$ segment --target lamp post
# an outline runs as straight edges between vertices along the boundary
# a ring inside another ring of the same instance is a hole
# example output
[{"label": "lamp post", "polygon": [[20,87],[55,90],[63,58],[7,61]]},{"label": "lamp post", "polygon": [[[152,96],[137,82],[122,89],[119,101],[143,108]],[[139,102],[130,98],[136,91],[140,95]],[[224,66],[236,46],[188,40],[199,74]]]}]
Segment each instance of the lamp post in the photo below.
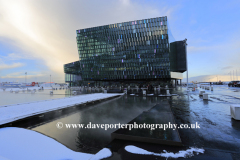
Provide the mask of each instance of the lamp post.
[{"label": "lamp post", "polygon": [[237,70],[236,68],[236,79],[238,82],[238,77]]},{"label": "lamp post", "polygon": [[210,83],[211,81],[210,80],[214,78],[213,76],[212,78],[208,78],[209,80]]},{"label": "lamp post", "polygon": [[186,62],[187,76],[187,92],[188,90],[188,67],[187,54],[187,42],[186,44],[187,40],[186,37],[183,41],[183,45],[185,46],[186,56]]},{"label": "lamp post", "polygon": [[234,74],[234,69],[233,72],[233,81],[235,80],[234,77],[235,79]]},{"label": "lamp post", "polygon": [[25,83],[26,85],[26,80],[27,72],[25,72]]}]

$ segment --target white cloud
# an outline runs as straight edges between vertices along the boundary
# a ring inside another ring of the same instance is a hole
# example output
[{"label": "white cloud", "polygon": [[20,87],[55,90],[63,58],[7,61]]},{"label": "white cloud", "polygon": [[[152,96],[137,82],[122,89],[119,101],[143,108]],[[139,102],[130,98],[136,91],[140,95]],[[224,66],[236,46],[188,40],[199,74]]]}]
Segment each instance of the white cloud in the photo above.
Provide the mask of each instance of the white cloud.
[{"label": "white cloud", "polygon": [[[233,80],[231,79],[233,78],[229,75],[203,75],[199,76],[191,77],[188,79],[188,81],[189,83],[193,81],[194,82],[215,82],[220,81],[225,82]],[[186,82],[187,80],[186,78],[183,78],[183,82]]]},{"label": "white cloud", "polygon": [[[18,73],[20,72],[15,72],[17,73],[12,73],[5,76],[1,76],[1,78],[21,78],[21,79],[25,78],[25,76],[24,72]],[[45,76],[41,74],[37,74],[35,75],[27,75],[27,78],[33,78]]]},{"label": "white cloud", "polygon": [[227,70],[233,68],[233,66],[228,66],[221,68],[221,70]]},{"label": "white cloud", "polygon": [[6,56],[0,56],[2,59],[7,60],[14,60],[12,61],[16,60],[27,59],[32,59],[34,58],[30,56],[22,53],[10,53]]},{"label": "white cloud", "polygon": [[129,5],[130,4],[130,0],[120,0],[120,2],[121,2],[125,5]]},{"label": "white cloud", "polygon": [[203,46],[199,46],[201,47],[195,46],[188,46],[187,48],[187,52],[190,53],[196,53],[204,51],[204,50],[208,50],[210,48]]},{"label": "white cloud", "polygon": [[96,0],[86,1],[79,1],[37,0],[33,1],[29,0],[9,0],[7,1],[0,1],[0,41],[9,40],[7,44],[20,51],[17,53],[12,53],[8,55],[9,60],[18,60],[30,58],[38,59],[44,62],[42,65],[48,67],[51,71],[56,73],[59,77],[63,77],[63,64],[78,60],[78,54],[76,40],[76,30],[78,29],[128,21],[140,19],[164,16],[170,17],[174,11],[174,7],[170,8],[166,7],[164,4],[160,7],[149,3],[141,4],[137,1],[124,0],[114,1],[109,0],[103,1]]},{"label": "white cloud", "polygon": [[[48,74],[39,72],[27,72],[27,75],[25,75],[25,71],[19,71],[21,72],[16,72],[10,73],[4,76],[2,76],[1,75],[0,80],[4,82],[5,81],[23,82],[25,82],[26,79],[26,82],[39,82],[50,81],[50,79],[49,75]],[[53,76],[52,81],[54,80],[56,82],[62,82],[63,80],[59,77],[56,79],[57,78]],[[45,76],[47,75],[48,75],[49,76]],[[53,79],[54,77],[55,79]]]},{"label": "white cloud", "polygon": [[5,69],[9,69],[16,68],[24,66],[24,64],[23,63],[19,63],[7,64],[2,64],[1,62],[0,66],[0,70]]}]

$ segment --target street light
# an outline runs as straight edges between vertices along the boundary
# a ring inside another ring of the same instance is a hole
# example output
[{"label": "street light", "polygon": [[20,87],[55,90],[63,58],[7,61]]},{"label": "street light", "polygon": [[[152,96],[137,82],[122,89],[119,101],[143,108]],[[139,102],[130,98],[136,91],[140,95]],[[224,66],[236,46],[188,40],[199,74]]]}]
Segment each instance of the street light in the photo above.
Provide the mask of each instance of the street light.
[{"label": "street light", "polygon": [[214,78],[213,76],[212,78],[208,78],[209,80],[210,83],[211,81],[210,80]]},{"label": "street light", "polygon": [[230,77],[230,82],[231,80],[231,76],[230,72],[228,73]]},{"label": "street light", "polygon": [[234,69],[233,72],[233,82],[235,80],[234,77]]},{"label": "street light", "polygon": [[236,75],[237,79],[236,79],[238,82],[238,77],[237,70],[236,68]]},{"label": "street light", "polygon": [[186,44],[187,40],[186,37],[183,41],[183,45],[185,46],[186,56],[186,61],[187,75],[187,92],[188,90],[188,67],[187,54],[187,42]]},{"label": "street light", "polygon": [[25,83],[26,85],[26,80],[27,72],[25,72]]}]

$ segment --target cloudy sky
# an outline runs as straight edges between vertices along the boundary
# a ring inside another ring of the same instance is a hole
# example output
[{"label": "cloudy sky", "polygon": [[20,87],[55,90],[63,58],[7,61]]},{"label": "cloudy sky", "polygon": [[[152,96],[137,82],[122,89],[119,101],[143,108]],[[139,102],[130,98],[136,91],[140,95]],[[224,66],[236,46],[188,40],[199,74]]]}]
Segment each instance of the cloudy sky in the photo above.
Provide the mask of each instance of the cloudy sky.
[{"label": "cloudy sky", "polygon": [[50,81],[50,74],[53,82],[64,82],[63,64],[78,60],[77,46],[76,41],[76,30],[78,29],[134,20],[164,16],[168,16],[171,31],[176,41],[188,38],[188,55],[189,77],[195,80],[230,80],[230,71],[233,79],[233,71],[236,80],[236,71],[240,74],[240,22],[239,18],[240,12],[240,0],[173,0],[170,1],[156,0],[65,0],[0,0],[0,82],[7,81],[14,81],[25,82],[25,72],[27,72],[27,81]]}]

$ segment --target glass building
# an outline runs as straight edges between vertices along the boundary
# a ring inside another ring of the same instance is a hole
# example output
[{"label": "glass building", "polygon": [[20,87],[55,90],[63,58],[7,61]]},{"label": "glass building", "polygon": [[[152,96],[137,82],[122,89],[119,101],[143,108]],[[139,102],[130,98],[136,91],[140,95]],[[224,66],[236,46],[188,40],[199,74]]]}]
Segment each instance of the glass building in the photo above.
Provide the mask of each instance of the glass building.
[{"label": "glass building", "polygon": [[[143,83],[144,82],[148,83],[152,81],[157,83],[162,82],[169,82],[173,79],[181,79],[182,77],[180,73],[184,72],[184,65],[182,70],[178,70],[176,63],[183,52],[179,53],[177,57],[178,50],[181,46],[176,47],[176,45],[173,41],[174,46],[171,53],[170,48],[171,40],[168,36],[170,32],[168,26],[167,17],[159,17],[157,18],[153,18],[113,24],[77,30],[76,32],[77,38],[76,36],[79,58],[78,67],[73,67],[69,64],[64,65],[64,71],[66,75],[71,74],[81,75],[82,81],[88,83],[102,84],[102,82],[139,83],[137,82]],[[175,57],[170,60],[170,54]],[[182,44],[182,51],[185,47]],[[172,64],[175,67],[171,67]]]},{"label": "glass building", "polygon": [[80,85],[82,81],[82,79],[80,73],[80,62],[78,61],[70,63],[64,65],[65,81],[65,82],[70,84],[70,86]]}]

